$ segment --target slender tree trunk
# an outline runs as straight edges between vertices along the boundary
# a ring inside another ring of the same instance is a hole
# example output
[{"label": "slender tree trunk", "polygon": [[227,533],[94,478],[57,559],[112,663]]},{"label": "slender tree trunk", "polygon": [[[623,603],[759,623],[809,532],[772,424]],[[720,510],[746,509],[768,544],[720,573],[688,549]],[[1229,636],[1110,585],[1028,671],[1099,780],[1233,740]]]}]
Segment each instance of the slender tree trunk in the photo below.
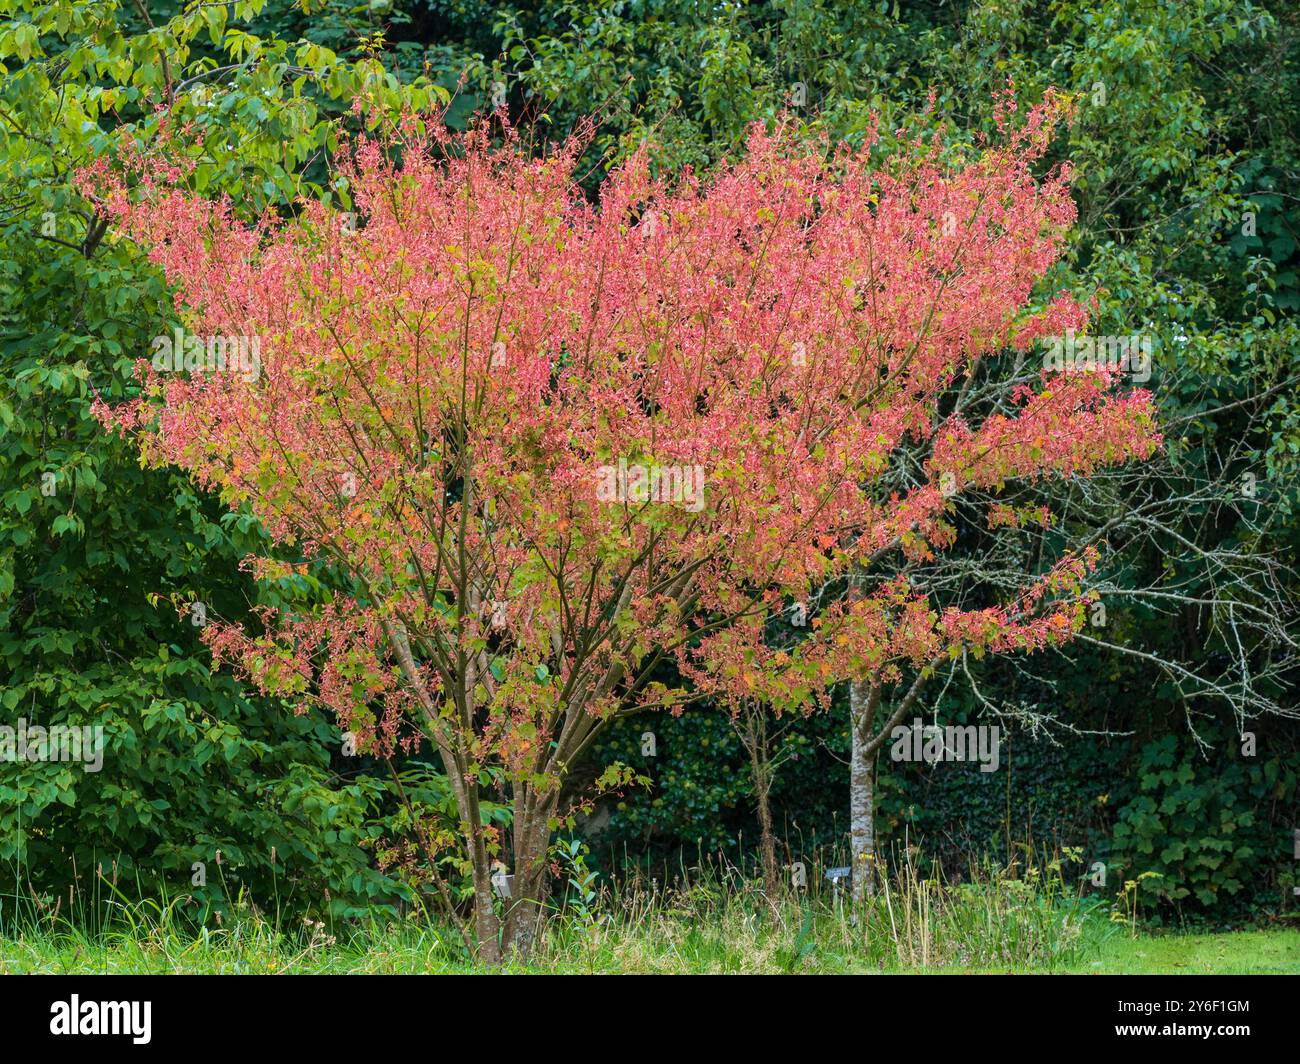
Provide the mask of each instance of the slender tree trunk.
[{"label": "slender tree trunk", "polygon": [[850,778],[850,814],[852,897],[856,905],[874,893],[874,774],[875,752],[868,752],[867,746],[873,721],[865,719],[870,713],[869,686],[865,682],[850,684],[850,721],[851,743]]},{"label": "slender tree trunk", "polygon": [[755,700],[745,700],[741,709],[742,720],[733,719],[733,724],[750,756],[752,784],[756,800],[760,831],[760,848],[766,892],[770,901],[775,904],[782,888],[770,801],[770,792],[774,777],[774,769],[769,752],[765,712],[763,705]]},{"label": "slender tree trunk", "polygon": [[761,855],[763,864],[765,887],[769,900],[775,903],[781,892],[781,880],[777,857],[774,831],[770,805],[770,780],[765,780],[763,784],[756,787],[761,840]]},{"label": "slender tree trunk", "polygon": [[474,927],[479,959],[489,964],[499,963],[502,958],[500,921],[494,906],[490,864],[481,820],[477,782],[466,782],[465,759],[461,755],[462,747],[444,727],[427,686],[422,678],[413,658],[409,638],[403,626],[386,617],[381,617],[388,640],[423,712],[427,735],[438,751],[454,797],[458,814],[469,835],[467,849],[472,874]]},{"label": "slender tree trunk", "polygon": [[466,782],[451,773],[459,772],[454,761],[447,757],[447,765],[458,810],[464,823],[472,825],[468,848],[471,866],[474,896],[474,924],[479,958],[485,963],[496,964],[502,959],[501,938],[501,923],[494,904],[494,894],[491,881],[492,871],[482,824],[476,784]]},{"label": "slender tree trunk", "polygon": [[768,793],[765,788],[758,796],[758,810],[761,833],[761,853],[764,871],[765,888],[770,900],[775,903],[781,893],[781,881]]},{"label": "slender tree trunk", "polygon": [[494,904],[494,893],[491,881],[492,871],[482,824],[476,784],[465,782],[451,750],[443,749],[444,762],[462,823],[471,825],[467,847],[472,876],[474,924],[477,951],[480,960],[488,964],[496,964],[502,960],[501,939],[501,923]]},{"label": "slender tree trunk", "polygon": [[493,902],[493,889],[491,883],[491,869],[485,853],[481,854],[475,846],[471,852],[474,895],[474,924],[479,959],[488,964],[498,964],[502,959],[500,924]]}]

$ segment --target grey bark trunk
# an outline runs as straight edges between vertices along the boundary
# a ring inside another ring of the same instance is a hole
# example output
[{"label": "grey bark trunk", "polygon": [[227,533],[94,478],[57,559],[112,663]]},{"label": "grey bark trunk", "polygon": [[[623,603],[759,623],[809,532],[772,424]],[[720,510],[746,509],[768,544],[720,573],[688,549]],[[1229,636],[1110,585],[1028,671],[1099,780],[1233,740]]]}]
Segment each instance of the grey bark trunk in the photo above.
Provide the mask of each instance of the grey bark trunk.
[{"label": "grey bark trunk", "polygon": [[852,896],[855,904],[860,903],[874,893],[874,754],[869,754],[866,748],[872,722],[865,720],[869,703],[867,683],[851,683],[850,688],[850,720],[851,742],[850,777],[850,825],[852,880]]}]

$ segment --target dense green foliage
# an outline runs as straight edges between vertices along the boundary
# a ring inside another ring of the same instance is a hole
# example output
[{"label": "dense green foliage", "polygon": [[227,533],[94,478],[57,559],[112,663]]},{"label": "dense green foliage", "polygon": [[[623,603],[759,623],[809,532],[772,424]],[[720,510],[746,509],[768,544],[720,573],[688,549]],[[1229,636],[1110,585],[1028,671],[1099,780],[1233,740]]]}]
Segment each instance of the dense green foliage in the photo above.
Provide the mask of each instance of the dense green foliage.
[{"label": "dense green foliage", "polygon": [[[1099,860],[1107,865],[1106,896],[1113,896],[1126,879],[1148,871],[1160,874],[1143,889],[1168,904],[1165,917],[1228,923],[1249,919],[1252,913],[1290,911],[1290,887],[1299,880],[1287,847],[1300,785],[1300,751],[1294,726],[1283,724],[1264,731],[1266,753],[1247,759],[1224,733],[1205,752],[1181,734],[1106,737],[1012,731],[1003,741],[1001,771],[984,774],[976,764],[880,764],[878,830],[891,857],[897,859],[910,844],[928,869],[961,876],[976,854],[1011,863],[1034,853],[1077,850],[1070,870],[1092,890],[1090,867]],[[710,853],[738,860],[755,849],[757,829],[747,755],[725,712],[620,724],[602,742],[601,755],[636,765],[654,781],[649,791],[611,803],[609,821],[592,840],[593,860],[613,869],[629,860],[665,882]],[[775,745],[784,757],[772,792],[784,863],[815,858],[824,866],[844,866],[848,743],[842,716],[811,717],[791,727]],[[937,707],[940,720],[960,723],[976,720],[974,709],[953,699]],[[656,758],[641,757],[641,733],[649,726],[656,731]]]},{"label": "dense green foliage", "polygon": [[[111,773],[55,764],[0,765],[0,853],[52,903],[99,864],[147,891],[216,902],[243,883],[259,903],[341,911],[413,897],[393,865],[381,873],[376,852],[410,834],[388,768],[343,757],[337,727],[316,709],[251,698],[228,676],[211,674],[186,607],[197,599],[216,615],[235,617],[256,601],[314,593],[311,585],[256,588],[237,568],[261,532],[175,475],[141,470],[126,445],[102,434],[88,412],[95,393],[119,397],[132,387],[131,366],[175,315],[157,273],[107,227],[72,182],[76,166],[159,134],[166,99],[172,128],[194,125],[175,145],[198,159],[197,185],[249,214],[328,194],[334,119],[364,85],[395,107],[457,89],[454,122],[492,99],[560,134],[595,113],[590,179],[648,137],[662,166],[705,165],[740,147],[747,124],[789,110],[814,132],[859,139],[877,113],[884,131],[949,119],[970,135],[993,128],[993,94],[1012,78],[1023,101],[1055,85],[1079,95],[1076,118],[1055,153],[1075,163],[1079,230],[1051,285],[1097,293],[1097,331],[1152,335],[1171,480],[1223,453],[1258,486],[1241,521],[1208,507],[1187,512],[1183,533],[1201,547],[1260,541],[1294,565],[1300,540],[1300,341],[1294,313],[1300,308],[1300,20],[1290,3],[1193,0],[924,3],[800,0],[707,7],[681,0],[494,4],[465,1],[143,3],[0,3],[0,555],[0,702],[3,718],[104,725],[115,754]],[[979,674],[986,697],[1033,702],[1086,734],[1012,735],[1004,773],[881,764],[882,849],[912,845],[951,870],[985,847],[1009,859],[1020,844],[1079,847],[1079,879],[1095,860],[1109,863],[1108,895],[1147,870],[1168,917],[1231,921],[1286,908],[1294,875],[1289,831],[1300,819],[1300,734],[1294,719],[1258,723],[1259,755],[1243,758],[1233,715],[1213,701],[1187,705],[1149,664],[1092,648],[1053,664],[1055,684],[1030,690],[1023,675],[990,665]],[[757,830],[746,753],[723,712],[621,723],[595,749],[589,775],[616,758],[646,770],[652,786],[622,795],[592,847],[599,860],[664,865],[711,851],[752,852]],[[839,715],[784,722],[773,802],[787,862],[818,853],[832,864],[844,831],[846,735]],[[1118,597],[1111,604],[1107,640],[1218,672],[1234,663],[1221,629],[1193,609],[1158,615]],[[1119,590],[1154,575],[1195,594],[1200,578],[1155,542],[1131,547],[1112,579]],[[953,687],[923,715],[946,722],[976,720],[980,702]],[[238,872],[191,887],[191,865],[217,853]],[[407,799],[440,806],[438,778],[421,773]],[[1294,673],[1275,678],[1271,696],[1294,708]],[[657,733],[657,757],[640,755],[643,731]],[[1280,572],[1284,596],[1300,592],[1294,571]]]},{"label": "dense green foliage", "polygon": [[[373,847],[394,807],[383,777],[344,769],[338,730],[325,716],[250,699],[229,676],[212,676],[187,604],[200,600],[215,617],[241,614],[259,593],[237,567],[262,534],[249,517],[224,512],[179,475],[143,470],[129,444],[106,436],[89,411],[95,394],[118,398],[133,385],[133,362],[173,326],[174,311],[157,271],[102,224],[73,186],[72,169],[128,140],[154,136],[161,116],[144,104],[144,93],[179,77],[186,44],[215,64],[225,16],[209,9],[174,23],[169,41],[147,31],[135,9],[98,5],[29,5],[0,36],[0,53],[13,68],[5,75],[0,160],[4,175],[0,323],[0,504],[0,689],[6,720],[102,727],[112,765],[100,774],[69,763],[6,763],[0,782],[0,856],[32,879],[47,904],[74,904],[75,890],[102,893],[96,871],[131,891],[194,895],[199,905],[218,904],[245,884],[257,899],[313,909],[395,901],[402,888],[376,870]],[[189,94],[178,94],[178,117],[209,129],[196,178],[255,210],[293,195],[303,163],[334,135],[324,113],[277,65],[288,63],[289,45],[272,41],[212,106],[199,70]],[[347,100],[365,69],[332,63],[330,56],[298,48],[294,57],[327,83],[323,97]],[[225,38],[227,59],[262,45]],[[212,868],[205,887],[193,883],[195,861]],[[34,62],[34,26],[49,62]]]}]

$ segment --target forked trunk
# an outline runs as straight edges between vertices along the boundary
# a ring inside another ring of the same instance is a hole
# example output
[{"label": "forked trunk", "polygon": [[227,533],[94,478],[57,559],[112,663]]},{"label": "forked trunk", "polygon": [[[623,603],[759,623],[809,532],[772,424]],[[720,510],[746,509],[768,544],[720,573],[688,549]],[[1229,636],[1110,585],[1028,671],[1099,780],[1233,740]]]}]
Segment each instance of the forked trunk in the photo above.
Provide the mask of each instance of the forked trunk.
[{"label": "forked trunk", "polygon": [[525,961],[540,937],[549,891],[549,874],[547,859],[550,840],[550,821],[556,802],[555,795],[539,798],[529,791],[522,802],[517,803],[513,828],[514,844],[514,875],[511,887],[511,897],[507,900],[502,939],[502,951],[505,959]]}]

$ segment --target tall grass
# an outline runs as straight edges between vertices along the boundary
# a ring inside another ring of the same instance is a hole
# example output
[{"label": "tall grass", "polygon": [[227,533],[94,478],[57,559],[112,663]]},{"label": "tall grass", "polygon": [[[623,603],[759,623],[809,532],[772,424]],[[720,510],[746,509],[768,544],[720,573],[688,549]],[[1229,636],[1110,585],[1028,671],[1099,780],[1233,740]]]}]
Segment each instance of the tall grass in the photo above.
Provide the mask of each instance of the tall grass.
[{"label": "tall grass", "polygon": [[[887,872],[881,863],[875,894],[859,907],[809,869],[807,889],[768,897],[758,874],[715,855],[681,867],[670,881],[640,876],[598,886],[591,875],[574,874],[560,887],[541,942],[526,962],[508,968],[550,972],[805,972],[967,970],[1055,970],[1084,967],[1115,926],[1092,912],[1100,904],[1068,886],[1058,859],[1004,867],[984,861],[954,884],[921,873],[905,851]],[[477,970],[454,930],[428,913],[412,912],[405,919],[283,925],[264,916],[247,899],[236,896],[222,925],[194,923],[185,910],[186,897],[132,902],[107,879],[97,905],[59,906],[38,898],[16,907],[10,895],[0,914],[0,970],[176,972],[440,972]]]},{"label": "tall grass", "polygon": [[718,857],[681,870],[669,885],[635,879],[601,889],[595,906],[604,918],[594,921],[573,920],[568,904],[561,905],[548,930],[547,949],[569,958],[587,956],[592,967],[609,964],[651,971],[711,962],[721,970],[817,970],[828,963],[834,969],[921,970],[945,967],[1049,970],[1080,965],[1112,929],[1097,911],[1107,904],[1068,885],[1059,857],[1002,868],[987,861],[973,865],[961,882],[951,884],[921,873],[913,862],[915,851],[905,851],[891,872],[879,863],[875,893],[861,905],[853,905],[848,894],[809,872],[807,890],[768,898],[758,877]]}]

